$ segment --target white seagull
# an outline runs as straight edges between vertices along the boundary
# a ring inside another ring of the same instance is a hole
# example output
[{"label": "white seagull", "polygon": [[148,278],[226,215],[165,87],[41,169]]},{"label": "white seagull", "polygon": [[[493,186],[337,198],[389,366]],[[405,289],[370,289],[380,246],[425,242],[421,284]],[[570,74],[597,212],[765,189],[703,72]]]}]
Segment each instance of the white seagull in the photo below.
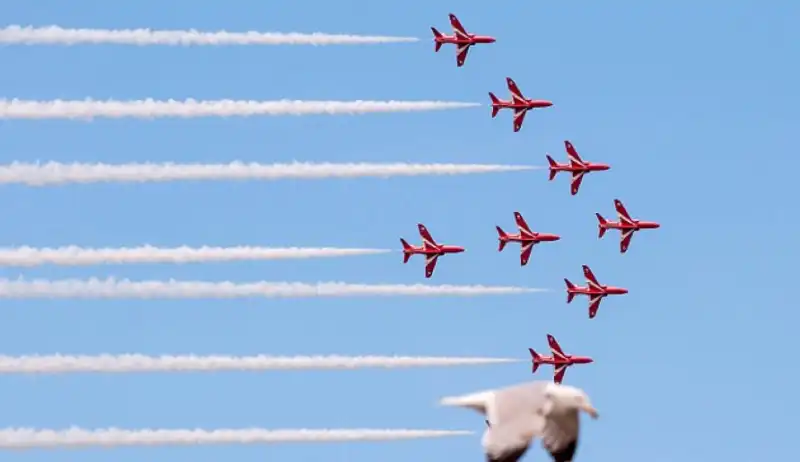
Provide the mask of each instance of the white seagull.
[{"label": "white seagull", "polygon": [[579,412],[583,411],[596,419],[599,415],[596,409],[592,406],[586,393],[576,387],[541,381],[535,381],[493,390],[487,390],[466,395],[442,398],[440,405],[467,407],[485,414],[487,428],[483,436],[482,442],[487,462],[517,462],[527,451],[534,438],[539,437],[543,440],[543,446],[550,454],[554,462],[570,462],[574,459],[579,435]]}]

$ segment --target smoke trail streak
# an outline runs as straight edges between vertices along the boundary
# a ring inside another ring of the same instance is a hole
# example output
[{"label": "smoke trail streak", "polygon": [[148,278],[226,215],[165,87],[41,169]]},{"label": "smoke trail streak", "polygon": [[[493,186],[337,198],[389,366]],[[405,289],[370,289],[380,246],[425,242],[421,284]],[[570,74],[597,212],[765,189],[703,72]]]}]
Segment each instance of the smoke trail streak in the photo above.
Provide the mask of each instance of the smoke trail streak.
[{"label": "smoke trail streak", "polygon": [[99,101],[90,99],[82,100],[62,100],[40,101],[12,99],[0,99],[0,119],[74,119],[91,120],[95,118],[139,118],[150,119],[164,117],[193,118],[202,117],[221,117],[271,115],[314,115],[319,114],[340,115],[441,110],[478,107],[480,103],[432,101],[300,101],[287,100],[267,101],[241,100],[212,100],[208,101],[189,99],[183,101],[173,100],[155,100],[151,99],[124,101],[111,100]]},{"label": "smoke trail streak", "polygon": [[83,248],[75,246],[56,248],[34,248],[30,247],[8,248],[0,248],[0,266],[28,267],[48,264],[66,266],[76,266],[106,264],[152,263],[173,263],[178,264],[202,262],[244,261],[354,256],[390,253],[388,249],[335,248],[278,248],[241,246],[237,247],[212,247],[206,246],[195,248],[185,246],[173,248],[160,248],[147,245],[133,248]]},{"label": "smoke trail streak", "polygon": [[330,442],[385,441],[472,435],[471,431],[386,429],[287,429],[271,430],[259,428],[206,430],[198,429],[152,429],[130,430],[114,428],[92,430],[74,427],[64,430],[17,428],[0,429],[0,449],[60,448],[89,447],[192,445],[229,444],[261,444],[306,442]]},{"label": "smoke trail streak", "polygon": [[374,36],[316,33],[266,33],[253,31],[243,32],[230,32],[226,31],[208,32],[189,30],[120,29],[116,30],[100,29],[71,29],[54,26],[39,27],[12,25],[0,30],[0,44],[47,45],[107,44],[136,45],[140,46],[155,45],[181,46],[226,45],[346,45],[401,43],[418,42],[420,38],[410,37]]},{"label": "smoke trail streak", "polygon": [[138,281],[93,278],[85,280],[73,279],[51,280],[19,280],[0,279],[0,299],[154,299],[197,299],[270,298],[342,297],[359,296],[465,296],[516,294],[545,291],[540,289],[507,286],[451,285],[350,284],[339,282],[321,282],[314,284],[294,282],[260,282],[246,283],[191,281]]},{"label": "smoke trail streak", "polygon": [[40,164],[15,162],[7,165],[0,165],[0,184],[23,184],[31,186],[59,185],[73,183],[127,182],[138,183],[183,180],[264,180],[342,178],[436,175],[457,175],[532,170],[541,168],[533,166],[478,164],[347,163],[289,163],[267,164],[236,162],[225,164],[189,164],[155,163],[105,164],[74,163],[68,164],[53,162]]},{"label": "smoke trail streak", "polygon": [[37,355],[13,357],[9,356],[0,356],[0,374],[21,374],[104,373],[169,372],[295,370],[321,370],[340,369],[442,367],[501,364],[521,362],[520,360],[500,358],[458,357],[359,356],[270,356],[262,355],[245,357],[239,356],[216,356],[178,355],[149,356],[136,354],[110,355],[106,354],[93,356],[83,355]]}]

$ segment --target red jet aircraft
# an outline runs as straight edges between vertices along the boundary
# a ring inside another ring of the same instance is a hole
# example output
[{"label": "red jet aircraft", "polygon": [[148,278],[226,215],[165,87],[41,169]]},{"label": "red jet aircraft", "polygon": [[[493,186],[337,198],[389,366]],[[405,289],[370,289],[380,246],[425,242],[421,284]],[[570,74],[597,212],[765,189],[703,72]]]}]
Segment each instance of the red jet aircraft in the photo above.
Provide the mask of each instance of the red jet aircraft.
[{"label": "red jet aircraft", "polygon": [[503,229],[498,226],[496,228],[499,235],[498,239],[499,243],[498,251],[502,251],[508,242],[521,242],[521,249],[520,262],[521,266],[525,266],[529,259],[533,246],[540,242],[550,242],[559,240],[560,236],[553,234],[540,233],[531,231],[527,223],[519,212],[514,212],[516,222],[519,232],[518,234],[507,234]]},{"label": "red jet aircraft", "polygon": [[419,233],[422,239],[422,246],[415,246],[408,244],[408,242],[401,238],[400,240],[403,247],[404,258],[402,263],[407,263],[410,257],[414,254],[421,254],[426,256],[425,273],[425,278],[430,278],[434,271],[438,258],[443,255],[451,253],[460,253],[465,251],[464,247],[436,243],[426,228],[423,224],[418,224]]},{"label": "red jet aircraft", "polygon": [[599,234],[598,238],[602,238],[606,231],[610,229],[616,229],[621,230],[620,253],[625,253],[629,246],[634,232],[644,229],[656,229],[660,227],[659,223],[651,221],[645,221],[631,218],[621,201],[615,198],[614,203],[618,215],[619,221],[608,221],[598,213],[595,214],[599,222],[598,226],[599,230]]},{"label": "red jet aircraft", "polygon": [[549,171],[550,169],[549,180],[551,181],[555,178],[557,173],[561,171],[572,172],[571,191],[572,196],[578,193],[583,178],[586,173],[597,171],[605,171],[610,169],[610,166],[606,164],[587,162],[582,160],[570,141],[564,141],[569,162],[564,164],[559,164],[548,154],[546,156],[549,163]]},{"label": "red jet aircraft", "polygon": [[457,67],[463,67],[470,47],[476,44],[485,44],[494,43],[496,39],[490,36],[484,36],[468,33],[457,18],[453,13],[449,14],[450,21],[454,34],[451,36],[441,34],[436,28],[431,27],[434,36],[435,48],[435,52],[438,52],[443,44],[453,44],[457,45],[456,53]]},{"label": "red jet aircraft", "polygon": [[507,85],[512,97],[509,101],[500,100],[491,91],[489,94],[492,104],[492,118],[495,118],[500,109],[509,108],[514,110],[513,121],[513,128],[514,132],[518,132],[521,128],[526,114],[528,110],[532,109],[549,107],[553,105],[552,101],[544,100],[538,100],[528,99],[524,97],[515,83],[511,78],[507,77]]},{"label": "red jet aircraft", "polygon": [[554,382],[560,384],[563,380],[567,368],[576,364],[588,364],[593,362],[593,359],[590,357],[565,354],[556,340],[552,335],[548,334],[547,337],[552,356],[544,356],[537,354],[532,348],[528,348],[532,358],[532,373],[535,373],[539,365],[546,364],[554,366]]},{"label": "red jet aircraft", "polygon": [[587,295],[589,298],[589,318],[591,319],[595,317],[602,299],[609,295],[623,295],[628,293],[627,289],[600,284],[595,277],[590,269],[586,264],[582,266],[587,283],[587,287],[576,286],[567,279],[564,279],[567,287],[567,303],[571,302],[575,295]]}]

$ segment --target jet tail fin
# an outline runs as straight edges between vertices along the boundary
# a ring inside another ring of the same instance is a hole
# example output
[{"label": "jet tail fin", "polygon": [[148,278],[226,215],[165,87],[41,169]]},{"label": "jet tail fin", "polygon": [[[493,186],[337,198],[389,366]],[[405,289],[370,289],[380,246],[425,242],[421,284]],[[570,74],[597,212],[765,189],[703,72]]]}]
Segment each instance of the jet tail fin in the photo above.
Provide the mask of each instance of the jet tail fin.
[{"label": "jet tail fin", "polygon": [[[443,37],[441,33],[435,28],[431,26],[431,30],[434,36],[434,39],[439,39]],[[435,52],[439,51],[443,43],[437,40],[438,41],[435,41]]]},{"label": "jet tail fin", "polygon": [[552,181],[555,177],[557,173],[557,170],[552,169],[558,165],[556,161],[548,154],[547,153],[546,157],[551,168],[549,174],[549,180]]},{"label": "jet tail fin", "polygon": [[503,229],[496,225],[496,229],[498,233],[499,237],[499,242],[498,251],[502,251],[506,245],[507,244],[507,240],[505,239],[507,236]]},{"label": "jet tail fin", "polygon": [[492,104],[492,112],[491,117],[494,118],[498,113],[500,109],[501,108],[497,105],[501,102],[500,101],[492,92],[489,92],[489,96],[491,100]]},{"label": "jet tail fin", "polygon": [[532,348],[528,348],[532,359],[532,373],[536,372],[540,364],[540,359],[541,357]]},{"label": "jet tail fin", "polygon": [[603,216],[596,212],[596,216],[599,222],[598,227],[599,230],[598,234],[598,238],[602,238],[606,232],[606,228],[602,225],[606,225],[607,221]]},{"label": "jet tail fin", "polygon": [[403,264],[407,263],[411,255],[410,250],[411,250],[411,246],[405,240],[401,238],[400,240],[403,247],[404,254],[403,257]]},{"label": "jet tail fin", "polygon": [[572,282],[565,278],[564,280],[567,288],[568,293],[567,296],[567,303],[570,303],[573,299],[575,295],[575,293],[571,290],[575,288],[575,286]]}]

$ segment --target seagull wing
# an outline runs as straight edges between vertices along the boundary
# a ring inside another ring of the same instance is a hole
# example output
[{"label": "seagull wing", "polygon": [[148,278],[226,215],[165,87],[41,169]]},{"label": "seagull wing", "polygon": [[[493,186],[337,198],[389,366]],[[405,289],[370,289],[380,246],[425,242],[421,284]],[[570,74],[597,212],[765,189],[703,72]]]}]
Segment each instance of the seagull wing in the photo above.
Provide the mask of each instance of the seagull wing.
[{"label": "seagull wing", "polygon": [[542,435],[546,427],[546,420],[545,413],[549,407],[545,393],[545,382],[535,382],[510,387],[495,391],[493,403],[489,408],[489,420],[492,424],[484,433],[483,444],[487,462],[516,462],[526,453],[533,440],[538,436]]},{"label": "seagull wing", "polygon": [[550,454],[554,462],[571,462],[574,458],[578,444],[579,430],[579,412],[575,409],[570,409],[560,412],[554,412],[547,416],[544,424],[543,431],[541,435],[543,446]]}]

